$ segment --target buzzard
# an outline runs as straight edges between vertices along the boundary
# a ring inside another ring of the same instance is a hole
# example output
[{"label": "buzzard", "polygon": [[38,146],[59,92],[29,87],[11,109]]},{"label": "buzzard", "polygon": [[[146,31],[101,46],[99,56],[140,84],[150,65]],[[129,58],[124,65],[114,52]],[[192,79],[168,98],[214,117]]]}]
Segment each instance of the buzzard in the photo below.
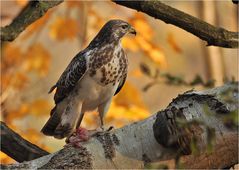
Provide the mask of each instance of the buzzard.
[{"label": "buzzard", "polygon": [[55,106],[51,111],[49,120],[46,123],[42,129],[43,134],[60,139],[71,136],[75,129],[79,128],[85,112],[98,109],[100,119],[101,127],[103,127],[103,119],[108,110],[113,97],[115,95],[119,92],[124,84],[127,75],[128,61],[121,45],[121,38],[128,33],[137,34],[133,27],[126,22],[121,20],[109,20],[102,28],[96,36],[85,49],[79,52],[72,60],[60,77],[56,84],[50,89],[49,94],[56,88],[56,92],[54,96]]}]

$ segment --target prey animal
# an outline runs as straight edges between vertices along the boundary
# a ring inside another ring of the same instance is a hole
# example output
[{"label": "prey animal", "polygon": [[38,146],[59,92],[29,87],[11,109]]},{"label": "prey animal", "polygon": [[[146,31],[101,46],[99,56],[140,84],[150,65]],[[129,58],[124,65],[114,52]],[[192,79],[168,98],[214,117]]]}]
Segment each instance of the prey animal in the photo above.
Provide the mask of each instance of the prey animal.
[{"label": "prey animal", "polygon": [[121,20],[109,20],[102,28],[96,36],[85,49],[79,52],[72,60],[60,77],[56,84],[50,89],[49,94],[56,88],[56,92],[54,96],[55,106],[51,111],[49,120],[46,123],[42,129],[43,134],[60,139],[67,137],[69,138],[76,129],[76,132],[82,132],[77,130],[80,126],[85,112],[97,109],[99,113],[100,121],[100,125],[103,129],[104,122],[103,119],[108,110],[112,100],[113,96],[119,92],[124,84],[127,76],[128,62],[127,57],[121,45],[121,40],[127,33],[136,34],[136,32],[134,28],[126,22]]}]

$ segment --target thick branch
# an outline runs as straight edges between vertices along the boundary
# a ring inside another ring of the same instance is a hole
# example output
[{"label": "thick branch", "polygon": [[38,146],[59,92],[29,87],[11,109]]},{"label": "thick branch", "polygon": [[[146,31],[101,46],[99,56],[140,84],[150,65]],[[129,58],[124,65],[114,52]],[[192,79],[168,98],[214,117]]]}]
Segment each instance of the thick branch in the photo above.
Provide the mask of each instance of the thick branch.
[{"label": "thick branch", "polygon": [[[232,117],[238,116],[238,83],[234,84],[228,84],[222,87],[200,92],[191,91],[180,95],[172,101],[166,109],[158,112],[147,119],[139,122],[134,123],[125,127],[101,134],[92,138],[88,142],[83,142],[81,148],[76,148],[68,146],[57,152],[34,160],[18,164],[8,165],[2,166],[2,168],[41,169],[87,169],[91,168],[96,169],[104,169],[108,168],[115,169],[143,168],[146,163],[172,159],[181,155],[191,155],[183,157],[184,167],[189,169],[192,168],[208,168],[206,169],[229,167],[238,162],[238,150],[237,146],[238,140],[238,133],[237,129],[238,125],[233,123]],[[213,146],[212,152],[207,153],[207,148],[209,144]],[[194,155],[195,149],[198,151],[198,155]]]},{"label": "thick branch", "polygon": [[51,8],[63,2],[63,0],[56,0],[52,1],[43,0],[39,1],[30,1],[27,5],[20,13],[12,22],[10,25],[3,27],[1,27],[1,41],[13,41],[21,32],[25,30],[27,26],[28,26],[41,17]]},{"label": "thick branch", "polygon": [[5,153],[12,158],[17,161],[20,162],[32,160],[46,155],[49,154],[49,153],[43,150],[37,146],[27,141],[20,136],[9,128],[9,127],[5,126],[7,125],[1,121],[0,123],[1,127],[1,151]]},{"label": "thick branch", "polygon": [[157,19],[159,19],[167,23],[172,24],[185,30],[193,34],[201,39],[206,41],[209,47],[210,45],[230,48],[238,48],[238,32],[232,32],[219,27],[216,27],[197,18],[185,13],[181,11],[164,4],[158,1],[149,1],[145,0],[139,1],[130,1],[112,0],[117,4],[143,12]]}]

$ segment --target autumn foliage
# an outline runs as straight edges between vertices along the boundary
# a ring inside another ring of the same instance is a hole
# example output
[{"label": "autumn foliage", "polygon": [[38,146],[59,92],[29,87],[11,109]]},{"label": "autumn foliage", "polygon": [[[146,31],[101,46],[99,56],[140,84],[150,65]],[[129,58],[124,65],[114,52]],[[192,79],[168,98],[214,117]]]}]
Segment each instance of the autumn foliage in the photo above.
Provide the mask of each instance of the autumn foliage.
[{"label": "autumn foliage", "polygon": [[[41,18],[27,28],[17,40],[11,43],[4,43],[2,46],[2,56],[1,71],[2,77],[1,90],[1,104],[2,108],[1,113],[2,120],[8,124],[11,128],[28,140],[47,150],[52,150],[42,139],[46,138],[40,132],[40,128],[43,124],[33,127],[27,125],[29,120],[38,120],[47,118],[53,105],[53,101],[52,97],[46,98],[39,96],[31,96],[29,100],[25,93],[29,94],[37,84],[32,87],[32,82],[42,81],[49,76],[49,72],[52,62],[58,62],[53,60],[52,49],[39,39],[43,35],[49,37],[44,41],[54,41],[54,43],[59,43],[67,41],[69,43],[73,40],[81,39],[80,34],[85,26],[91,35],[85,38],[83,46],[89,43],[91,37],[93,37],[107,20],[112,18],[109,16],[105,18],[97,14],[94,8],[91,7],[92,2],[85,3],[80,1],[68,1],[63,4],[49,11]],[[155,63],[156,67],[164,69],[167,67],[166,57],[159,44],[155,44],[153,40],[154,35],[154,31],[144,15],[133,12],[131,16],[125,19],[135,27],[137,31],[137,35],[135,38],[131,37],[125,37],[122,42],[124,48],[132,54],[144,56],[144,61],[150,63]],[[122,90],[114,99],[111,105],[109,112],[106,117],[106,123],[116,127],[120,127],[131,122],[140,120],[149,116],[149,112],[143,101],[140,91],[128,80]],[[86,114],[83,125],[87,128],[93,128],[98,126],[96,120],[98,119],[97,112]],[[86,25],[81,25],[81,21],[77,20],[77,17],[73,17],[72,10],[79,14],[83,6],[87,6],[87,19],[95,22],[89,22],[88,26]],[[139,79],[142,75],[139,68],[129,72],[129,75]],[[1,161],[5,163],[13,162],[5,154],[1,153]],[[177,51],[180,51],[173,39],[169,37],[169,41]],[[26,3],[26,1],[16,1],[21,9]],[[48,89],[43,89],[40,93],[47,93]],[[113,16],[113,18],[120,18],[120,16]],[[17,100],[17,96],[24,96]],[[60,68],[62,73],[65,68]],[[58,76],[53,79],[57,80]],[[64,54],[69,57],[67,53]]]}]

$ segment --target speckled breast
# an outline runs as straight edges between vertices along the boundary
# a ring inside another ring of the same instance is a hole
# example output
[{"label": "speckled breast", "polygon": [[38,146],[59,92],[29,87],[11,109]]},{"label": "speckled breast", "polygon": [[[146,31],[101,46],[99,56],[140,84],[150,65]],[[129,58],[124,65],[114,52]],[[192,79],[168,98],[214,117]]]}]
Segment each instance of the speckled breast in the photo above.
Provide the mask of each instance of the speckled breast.
[{"label": "speckled breast", "polygon": [[121,79],[127,75],[128,61],[126,56],[122,48],[119,49],[111,50],[110,50],[95,57],[90,58],[90,62],[89,66],[90,76],[94,79],[100,84],[105,85],[111,84],[115,85],[116,82],[121,80]]}]

